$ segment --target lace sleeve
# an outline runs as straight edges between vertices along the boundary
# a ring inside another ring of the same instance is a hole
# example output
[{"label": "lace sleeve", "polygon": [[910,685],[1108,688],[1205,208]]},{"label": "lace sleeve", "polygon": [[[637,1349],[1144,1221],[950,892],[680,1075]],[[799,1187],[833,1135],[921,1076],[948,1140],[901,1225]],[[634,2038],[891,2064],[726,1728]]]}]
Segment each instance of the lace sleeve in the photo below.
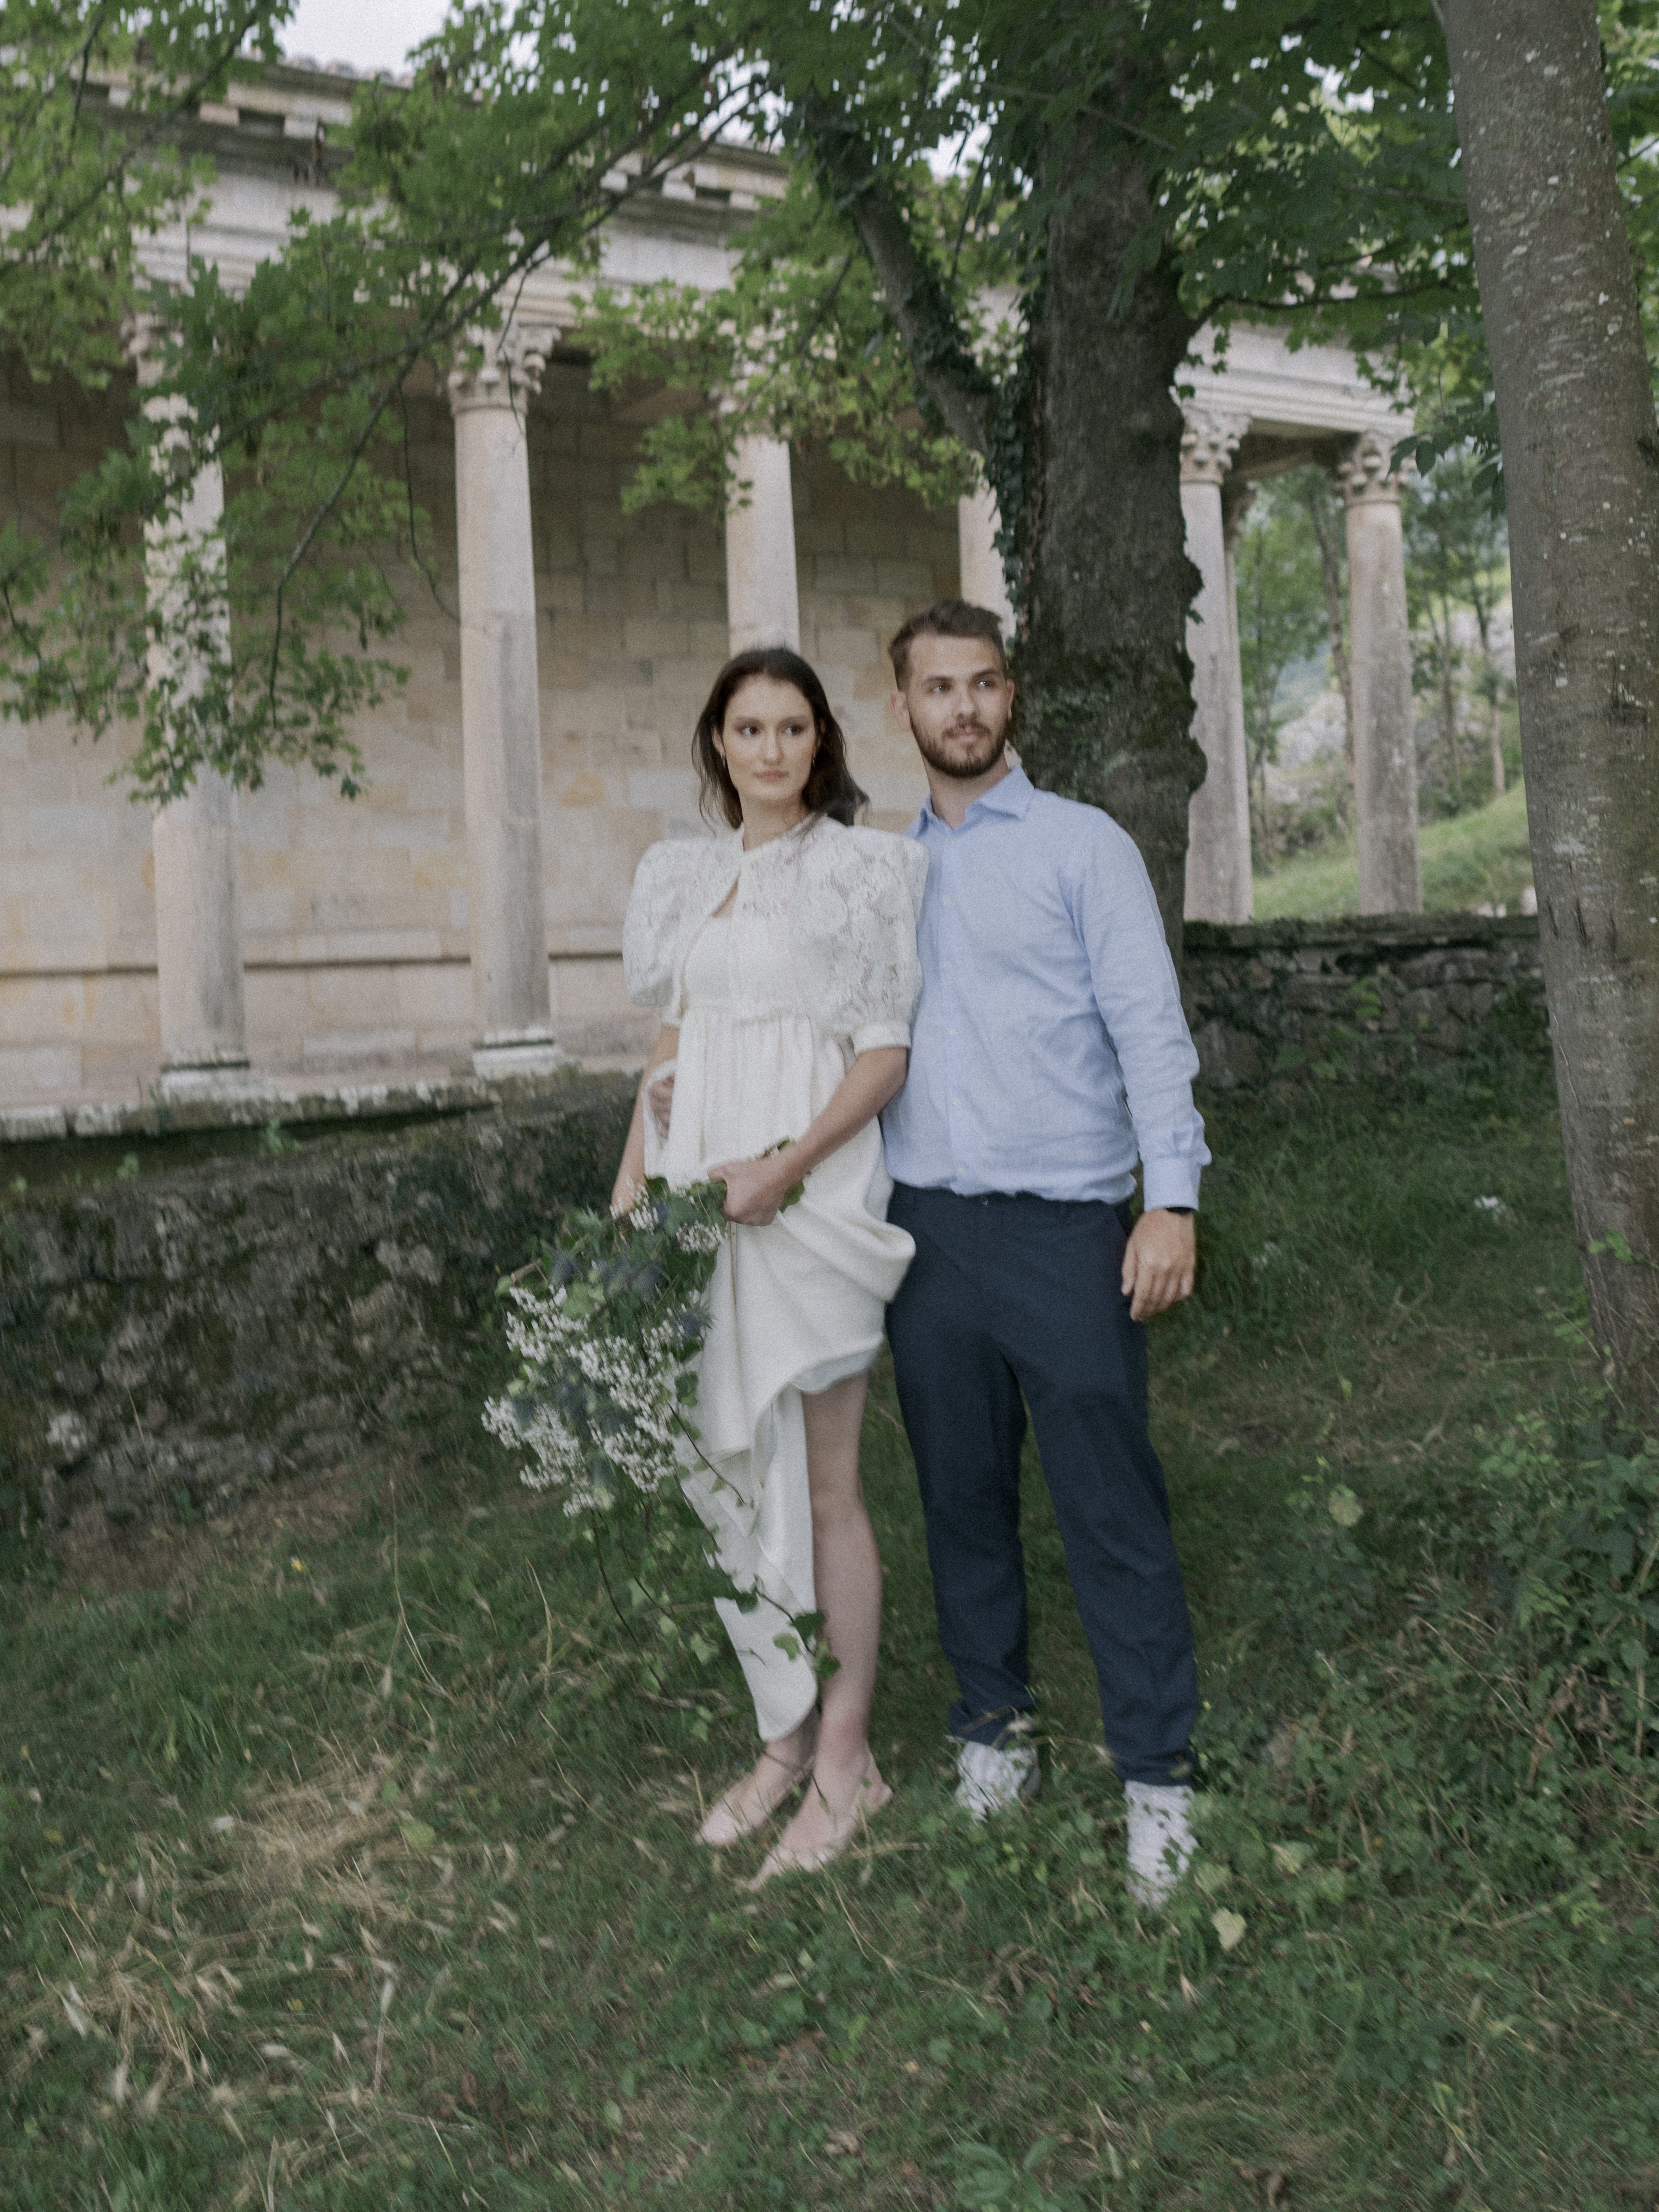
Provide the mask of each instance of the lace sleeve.
[{"label": "lace sleeve", "polygon": [[812,887],[810,927],[803,950],[809,958],[814,1017],[827,1031],[850,1038],[854,1054],[889,1046],[907,1047],[922,982],[916,943],[917,923],[927,870],[927,855],[915,842],[874,830],[845,830],[831,842]]},{"label": "lace sleeve", "polygon": [[650,847],[639,862],[627,908],[623,933],[623,977],[629,998],[636,1006],[660,1009],[670,1021],[675,1018],[679,947],[686,927],[689,893],[697,852],[689,841],[666,841]]}]

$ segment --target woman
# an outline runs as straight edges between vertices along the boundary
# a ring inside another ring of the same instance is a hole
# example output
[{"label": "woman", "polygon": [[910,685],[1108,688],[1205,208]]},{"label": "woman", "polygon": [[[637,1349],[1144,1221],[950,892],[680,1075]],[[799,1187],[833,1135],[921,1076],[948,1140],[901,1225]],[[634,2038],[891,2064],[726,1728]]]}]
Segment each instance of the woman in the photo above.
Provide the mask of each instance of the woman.
[{"label": "woman", "polygon": [[[793,651],[771,647],[738,654],[720,672],[697,726],[694,750],[707,811],[718,804],[732,834],[654,845],[640,862],[624,925],[624,970],[630,997],[665,1016],[642,1080],[612,1202],[626,1207],[647,1172],[681,1186],[708,1176],[724,1182],[729,1232],[711,1285],[711,1322],[699,1368],[697,1455],[685,1486],[736,1586],[759,1603],[719,1603],[755,1701],[763,1755],[708,1813],[700,1838],[720,1849],[756,1831],[809,1777],[811,1786],[757,1877],[828,1863],[890,1796],[867,1742],[882,1601],[880,1565],[861,1490],[858,1452],[867,1385],[890,1301],[914,1253],[912,1240],[884,1219],[890,1191],[876,1116],[902,1085],[920,977],[915,933],[927,862],[912,842],[850,826],[862,796],[847,769],[844,740],[815,672]],[[821,1612],[835,1668],[823,1683],[789,1619]]]}]

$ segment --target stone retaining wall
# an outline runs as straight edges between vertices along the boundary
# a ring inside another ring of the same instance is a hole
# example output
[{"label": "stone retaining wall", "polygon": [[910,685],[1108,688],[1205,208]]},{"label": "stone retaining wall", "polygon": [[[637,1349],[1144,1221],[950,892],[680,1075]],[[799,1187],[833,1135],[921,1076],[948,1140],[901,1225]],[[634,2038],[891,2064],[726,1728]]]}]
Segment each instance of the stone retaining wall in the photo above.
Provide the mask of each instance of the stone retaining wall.
[{"label": "stone retaining wall", "polygon": [[[9,1507],[62,1520],[95,1498],[117,1518],[167,1504],[210,1511],[254,1483],[337,1463],[368,1438],[452,1410],[505,1370],[493,1288],[565,1206],[603,1202],[622,1144],[632,1095],[626,1079],[574,1079],[540,1097],[436,1121],[396,1135],[333,1136],[276,1156],[223,1159],[45,1195],[0,1194],[0,1485]],[[1188,927],[1185,988],[1206,1079],[1224,1087],[1307,1072],[1329,1079],[1403,1073],[1453,1060],[1500,1021],[1542,1041],[1542,987],[1536,921],[1441,916],[1328,924]]]},{"label": "stone retaining wall", "polygon": [[501,1273],[520,1264],[562,1208],[606,1198],[631,1107],[632,1085],[612,1079],[574,1080],[556,1097],[387,1136],[331,1137],[269,1158],[224,1160],[0,1205],[0,1484],[12,1493],[8,1510],[64,1520],[95,1497],[118,1519],[164,1504],[210,1512],[252,1484],[335,1464],[367,1439],[451,1409],[506,1370],[493,1287]]},{"label": "stone retaining wall", "polygon": [[1441,915],[1236,926],[1187,924],[1183,989],[1204,1079],[1224,1088],[1307,1070],[1334,1079],[1429,1070],[1463,1055],[1494,1020],[1511,1024],[1530,1039],[1545,1042],[1541,957],[1536,918]]}]

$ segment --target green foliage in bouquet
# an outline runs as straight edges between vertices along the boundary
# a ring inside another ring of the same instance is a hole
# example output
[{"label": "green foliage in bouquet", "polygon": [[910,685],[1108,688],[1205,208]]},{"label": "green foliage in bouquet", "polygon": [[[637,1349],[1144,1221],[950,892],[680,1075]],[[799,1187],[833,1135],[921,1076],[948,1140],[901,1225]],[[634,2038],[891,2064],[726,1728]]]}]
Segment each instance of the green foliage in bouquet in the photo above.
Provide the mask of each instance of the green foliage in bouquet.
[{"label": "green foliage in bouquet", "polygon": [[731,1586],[713,1563],[707,1534],[682,1494],[678,1479],[696,1452],[695,1363],[708,1329],[705,1295],[726,1230],[723,1185],[708,1182],[677,1192],[655,1177],[625,1217],[578,1211],[567,1217],[561,1238],[498,1288],[511,1308],[506,1333],[520,1365],[505,1393],[487,1405],[483,1425],[507,1446],[528,1455],[521,1478],[531,1489],[560,1493],[567,1514],[576,1517],[622,1632],[624,1666],[641,1670],[651,1692],[664,1692],[678,1662],[711,1661],[718,1647],[696,1624]]},{"label": "green foliage in bouquet", "polygon": [[[577,1517],[624,1636],[629,1658],[658,1693],[686,1657],[707,1664],[718,1649],[699,1626],[714,1597],[732,1597],[746,1608],[756,1601],[716,1565],[708,1533],[683,1495],[679,1480],[698,1455],[696,1362],[708,1329],[705,1294],[726,1231],[724,1184],[708,1181],[678,1191],[652,1177],[635,1206],[621,1217],[582,1211],[568,1217],[561,1239],[498,1287],[510,1306],[507,1337],[520,1364],[506,1392],[486,1406],[484,1425],[510,1449],[527,1455],[521,1478],[531,1489],[560,1494],[566,1514]],[[791,1618],[788,1630],[810,1648],[822,1622],[817,1614]],[[795,1203],[804,1186],[795,1185],[783,1203]],[[824,1650],[820,1668],[835,1664]]]},{"label": "green foliage in bouquet", "polygon": [[561,1491],[568,1513],[614,1509],[631,1493],[650,1498],[680,1475],[697,1433],[689,1414],[697,1395],[694,1364],[708,1328],[703,1298],[725,1232],[723,1185],[708,1182],[673,1192],[662,1178],[651,1178],[635,1206],[621,1217],[582,1211],[569,1216],[562,1239],[500,1287],[514,1309],[506,1330],[521,1367],[505,1394],[487,1407],[484,1425],[504,1443],[530,1455],[522,1479],[532,1489]]}]

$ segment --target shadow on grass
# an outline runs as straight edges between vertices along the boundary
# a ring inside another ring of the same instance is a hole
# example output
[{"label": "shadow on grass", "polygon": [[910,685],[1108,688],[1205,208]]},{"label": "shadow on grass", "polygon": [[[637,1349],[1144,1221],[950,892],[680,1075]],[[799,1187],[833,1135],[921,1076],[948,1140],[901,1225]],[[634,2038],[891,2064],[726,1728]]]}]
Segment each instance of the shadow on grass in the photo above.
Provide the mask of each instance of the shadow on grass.
[{"label": "shadow on grass", "polygon": [[563,1516],[523,1493],[471,1415],[342,1472],[325,1509],[276,1492],[238,1526],[149,1539],[146,1572],[73,1558],[53,1588],[17,1574],[4,1585],[3,1835],[8,2135],[0,2147],[0,2201],[23,2208],[296,2207],[809,2206],[1613,2208],[1658,2195],[1652,1758],[1630,1725],[1630,1605],[1641,1598],[1618,1531],[1645,1529],[1647,1462],[1592,1423],[1569,1340],[1579,1295],[1552,1104],[1536,1067],[1495,1062],[1462,1086],[1376,1097],[1334,1087],[1215,1106],[1201,1295],[1154,1334],[1155,1407],[1200,1627],[1210,1797],[1200,1876],[1165,1922],[1138,1922],[1121,1887],[1121,1796],[1099,1747],[1092,1681],[1035,1459],[1026,1517],[1047,1787],[1026,1813],[975,1831],[951,1808],[940,1662],[911,1471],[884,1364],[866,1430],[866,1472],[889,1576],[877,1747],[901,1790],[860,1850],[826,1876],[744,1893],[755,1850],[715,1859],[690,1841],[697,1809],[749,1753],[741,1681],[726,1660],[645,1689]]}]

